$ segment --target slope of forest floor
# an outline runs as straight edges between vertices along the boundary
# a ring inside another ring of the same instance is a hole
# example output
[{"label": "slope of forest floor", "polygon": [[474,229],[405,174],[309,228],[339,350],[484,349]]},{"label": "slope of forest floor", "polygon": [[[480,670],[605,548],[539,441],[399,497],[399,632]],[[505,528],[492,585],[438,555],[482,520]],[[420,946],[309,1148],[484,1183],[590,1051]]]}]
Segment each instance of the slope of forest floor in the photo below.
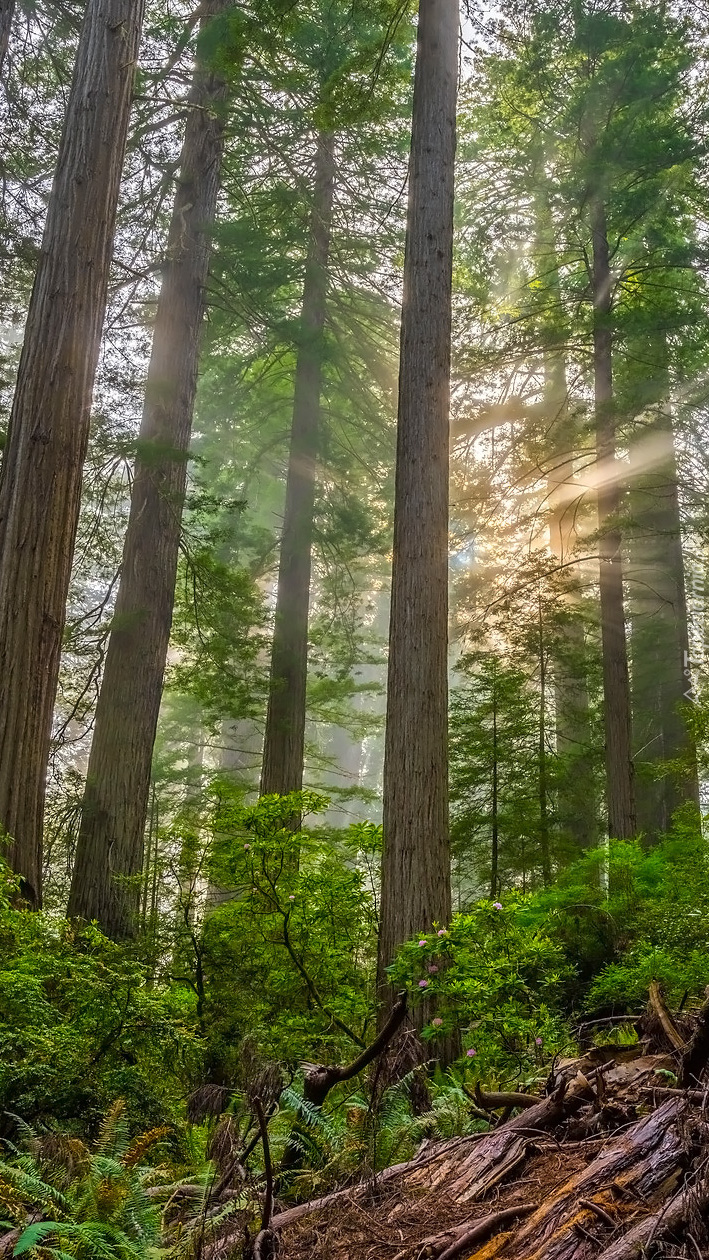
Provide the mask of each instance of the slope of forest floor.
[{"label": "slope of forest floor", "polygon": [[[693,1016],[672,1018],[655,993],[637,1046],[596,1046],[581,1058],[555,1064],[544,1095],[513,1111],[516,1096],[479,1094],[479,1101],[500,1115],[485,1133],[422,1145],[414,1160],[385,1171],[374,1179],[274,1215],[269,1232],[258,1239],[254,1255],[278,1254],[282,1260],[595,1260],[709,1256],[709,1079],[705,1079],[709,1036],[709,1006]],[[213,1247],[215,1255],[228,1253],[227,1238]]]}]

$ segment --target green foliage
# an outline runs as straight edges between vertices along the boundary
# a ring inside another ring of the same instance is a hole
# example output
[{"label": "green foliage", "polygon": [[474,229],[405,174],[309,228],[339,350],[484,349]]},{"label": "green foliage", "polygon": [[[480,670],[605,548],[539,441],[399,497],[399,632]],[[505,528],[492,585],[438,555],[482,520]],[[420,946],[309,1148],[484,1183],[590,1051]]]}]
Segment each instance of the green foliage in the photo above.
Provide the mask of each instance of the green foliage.
[{"label": "green foliage", "polygon": [[201,949],[205,991],[205,1016],[212,1038],[229,1060],[247,1034],[269,1056],[291,1063],[301,1058],[336,1062],[350,1057],[373,1019],[374,901],[355,860],[364,834],[357,828],[350,839],[315,829],[292,829],[295,815],[316,815],[326,809],[328,799],[306,792],[284,797],[264,797],[254,806],[244,806],[240,795],[229,782],[218,781],[213,790],[211,882],[215,904],[205,918]]},{"label": "green foliage", "polygon": [[414,1000],[426,1002],[427,1021],[423,1033],[435,1054],[435,1040],[455,1031],[462,1034],[463,1058],[472,1074],[488,1081],[527,1078],[552,1054],[568,1047],[569,1037],[563,1018],[565,1002],[572,987],[573,972],[560,945],[541,928],[531,931],[524,915],[525,899],[511,899],[504,905],[483,900],[469,913],[455,916],[447,929],[442,927],[402,946],[390,971],[393,986],[409,988]]},{"label": "green foliage", "polygon": [[639,842],[629,843],[612,842],[607,851],[600,849],[563,873],[554,889],[537,894],[526,911],[528,929],[539,923],[560,944],[576,968],[581,983],[576,997],[588,1009],[639,1011],[645,1004],[650,980],[660,980],[671,1004],[686,999],[700,1000],[709,981],[709,966],[706,961],[709,942],[709,849],[706,838],[701,835],[691,806],[677,814],[671,831],[662,843],[646,851]]},{"label": "green foliage", "polygon": [[91,1152],[81,1141],[50,1133],[39,1137],[25,1131],[22,1148],[13,1148],[14,1158],[0,1160],[0,1208],[12,1221],[24,1226],[28,1216],[41,1214],[42,1218],[23,1227],[12,1254],[19,1256],[33,1251],[62,1260],[143,1260],[159,1241],[159,1213],[144,1190],[154,1171],[143,1165],[144,1155],[166,1135],[160,1128],[131,1144],[122,1101],[115,1104],[105,1121],[95,1150]]},{"label": "green foliage", "polygon": [[[180,1114],[177,1102],[201,1057],[191,1031],[194,1020],[193,1004],[178,987],[171,992],[148,991],[144,970],[126,949],[110,942],[92,926],[82,928],[38,914],[14,909],[0,902],[0,1111],[19,1114],[27,1121],[45,1120],[90,1134],[116,1097],[125,1098],[128,1118],[136,1126],[159,1124]],[[0,862],[0,880],[7,889],[7,871]]]}]

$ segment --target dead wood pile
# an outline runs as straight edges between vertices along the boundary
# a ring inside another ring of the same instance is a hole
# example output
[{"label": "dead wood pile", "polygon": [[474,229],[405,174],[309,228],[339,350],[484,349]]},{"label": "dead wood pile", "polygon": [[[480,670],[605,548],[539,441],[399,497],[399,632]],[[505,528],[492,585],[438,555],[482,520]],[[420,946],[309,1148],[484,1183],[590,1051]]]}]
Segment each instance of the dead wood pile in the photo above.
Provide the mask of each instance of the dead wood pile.
[{"label": "dead wood pile", "polygon": [[[532,1260],[701,1260],[709,1255],[709,1003],[693,1016],[671,1017],[656,987],[651,993],[647,1015],[639,1022],[640,1041],[636,1047],[594,1047],[580,1059],[555,1065],[544,1096],[523,1107],[482,1134],[429,1144],[410,1162],[387,1170],[372,1181],[275,1214],[271,1223],[273,1252],[282,1260]],[[504,1097],[481,1092],[478,1102],[505,1108]]]}]

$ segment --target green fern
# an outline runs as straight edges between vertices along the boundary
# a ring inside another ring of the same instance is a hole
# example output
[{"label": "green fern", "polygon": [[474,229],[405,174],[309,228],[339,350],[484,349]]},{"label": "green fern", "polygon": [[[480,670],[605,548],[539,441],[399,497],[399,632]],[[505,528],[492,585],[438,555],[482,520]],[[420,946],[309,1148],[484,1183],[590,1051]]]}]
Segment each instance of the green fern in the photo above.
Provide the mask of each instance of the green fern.
[{"label": "green fern", "polygon": [[56,1260],[144,1260],[159,1240],[159,1212],[144,1190],[150,1171],[121,1162],[129,1148],[127,1127],[121,1106],[114,1106],[104,1123],[95,1153],[75,1141],[54,1134],[38,1139],[33,1133],[22,1132],[30,1150],[10,1149],[16,1157],[0,1162],[0,1180],[23,1206],[22,1216],[41,1216],[22,1231],[14,1251],[17,1257],[40,1250],[42,1257],[52,1256]]}]

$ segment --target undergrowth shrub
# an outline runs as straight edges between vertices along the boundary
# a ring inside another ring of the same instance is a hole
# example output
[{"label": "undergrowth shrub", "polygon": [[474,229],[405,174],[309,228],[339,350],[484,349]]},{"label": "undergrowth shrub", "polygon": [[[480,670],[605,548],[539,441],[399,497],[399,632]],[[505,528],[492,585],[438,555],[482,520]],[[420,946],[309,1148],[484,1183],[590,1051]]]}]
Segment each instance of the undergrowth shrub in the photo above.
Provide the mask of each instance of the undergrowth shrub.
[{"label": "undergrowth shrub", "polygon": [[182,1101],[202,1054],[192,1030],[194,1022],[193,998],[181,988],[149,990],[144,970],[128,948],[113,943],[92,926],[81,927],[40,913],[14,909],[10,902],[14,882],[3,864],[0,876],[0,1135],[13,1127],[12,1113],[31,1123],[46,1123],[91,1136],[116,1098],[124,1098],[128,1122],[137,1129],[179,1119]]},{"label": "undergrowth shrub", "polygon": [[436,1040],[457,1031],[461,1036],[463,1057],[471,1075],[490,1081],[534,1079],[550,1054],[568,1048],[570,1038],[563,1015],[574,980],[573,972],[561,946],[541,928],[530,930],[521,913],[525,899],[511,899],[505,903],[482,901],[469,913],[455,916],[449,925],[424,934],[402,947],[389,973],[395,988],[408,988],[414,1002],[425,1001],[427,1017],[422,1036],[430,1042],[433,1059]]}]

